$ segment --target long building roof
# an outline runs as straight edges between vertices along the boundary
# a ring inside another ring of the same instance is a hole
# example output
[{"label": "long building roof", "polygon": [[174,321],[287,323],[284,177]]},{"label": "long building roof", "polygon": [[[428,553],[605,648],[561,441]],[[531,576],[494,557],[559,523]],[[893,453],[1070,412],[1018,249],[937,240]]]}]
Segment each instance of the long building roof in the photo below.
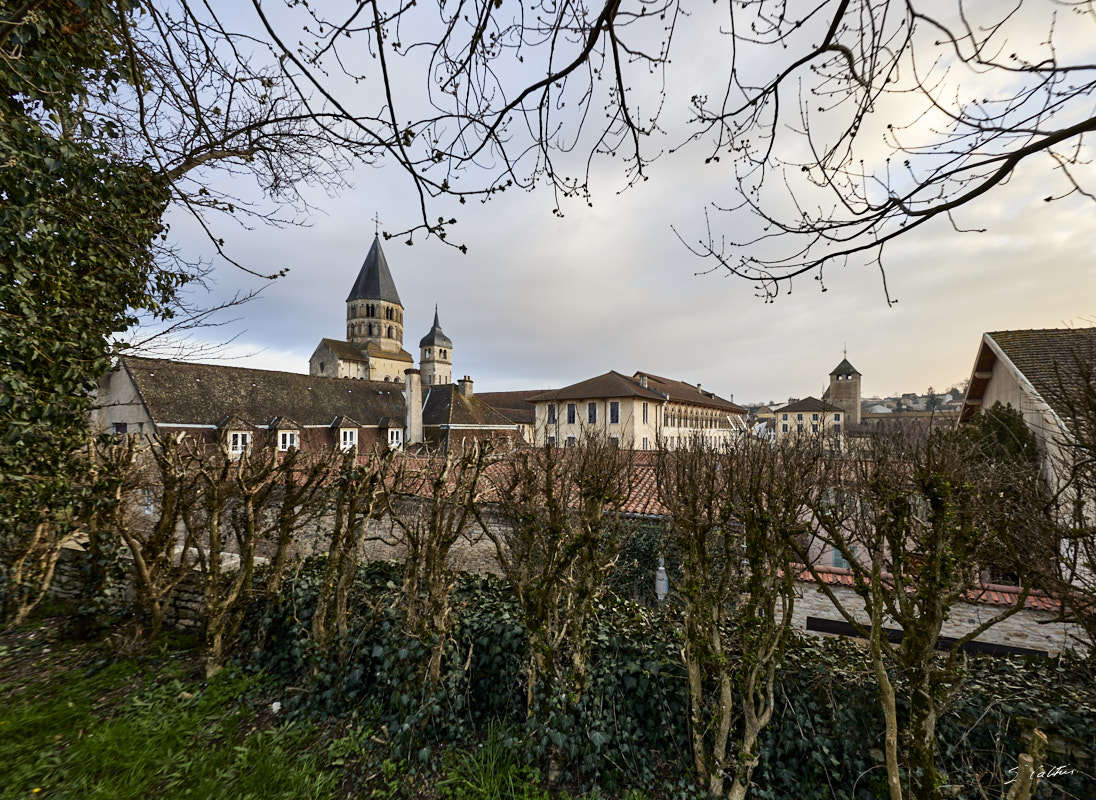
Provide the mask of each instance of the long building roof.
[{"label": "long building roof", "polygon": [[661,402],[668,401],[718,409],[733,414],[747,414],[746,409],[720,397],[697,386],[639,371],[633,376],[627,376],[615,371],[610,372],[559,389],[547,391],[527,398],[528,402],[593,399],[624,397],[636,397]]},{"label": "long building roof", "polygon": [[129,374],[156,425],[217,425],[233,415],[258,427],[266,427],[278,417],[287,418],[301,425],[329,425],[338,416],[348,417],[362,425],[376,425],[386,418],[404,419],[405,405],[401,384],[325,377],[294,373],[126,356],[120,358],[120,367]]}]

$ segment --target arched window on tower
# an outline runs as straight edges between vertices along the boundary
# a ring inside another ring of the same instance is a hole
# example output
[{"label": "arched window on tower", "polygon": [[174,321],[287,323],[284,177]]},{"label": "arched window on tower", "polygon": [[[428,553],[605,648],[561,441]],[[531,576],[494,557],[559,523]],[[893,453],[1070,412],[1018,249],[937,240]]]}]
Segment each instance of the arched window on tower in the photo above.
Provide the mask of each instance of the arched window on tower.
[{"label": "arched window on tower", "polygon": [[394,330],[392,326],[389,326],[388,329],[387,333],[387,337],[390,339],[394,338]]}]

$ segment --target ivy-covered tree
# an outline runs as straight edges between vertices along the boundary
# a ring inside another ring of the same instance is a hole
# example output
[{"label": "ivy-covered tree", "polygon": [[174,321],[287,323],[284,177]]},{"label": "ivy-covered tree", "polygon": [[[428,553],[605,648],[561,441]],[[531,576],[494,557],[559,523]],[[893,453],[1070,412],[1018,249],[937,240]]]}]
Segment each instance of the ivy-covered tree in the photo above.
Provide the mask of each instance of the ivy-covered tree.
[{"label": "ivy-covered tree", "polygon": [[590,646],[588,628],[597,604],[607,592],[609,576],[633,527],[621,516],[639,481],[635,452],[620,448],[606,437],[590,431],[572,448],[548,446],[516,452],[488,476],[488,491],[494,501],[494,509],[475,508],[484,534],[494,543],[500,571],[508,581],[522,611],[523,621],[529,640],[526,707],[528,716],[543,724],[554,747],[550,748],[549,780],[557,779],[563,767],[561,727],[570,725],[587,689]]},{"label": "ivy-covered tree", "polygon": [[748,792],[761,748],[761,734],[773,716],[775,675],[789,634],[795,595],[792,541],[809,538],[810,515],[806,513],[817,490],[822,453],[819,440],[786,437],[774,443],[746,436],[716,449],[697,436],[677,449],[660,451],[657,467],[658,494],[672,522],[666,540],[680,558],[682,578],[674,587],[684,605],[683,658],[687,672],[693,761],[700,783],[713,794],[741,800]]},{"label": "ivy-covered tree", "polygon": [[163,313],[186,276],[159,270],[152,252],[169,196],[165,178],[143,164],[121,160],[98,139],[91,123],[71,113],[91,98],[118,91],[124,72],[120,51],[111,33],[116,11],[112,3],[90,2],[83,8],[74,3],[45,3],[16,25],[6,2],[0,20],[0,241],[0,490],[0,626],[19,624],[42,597],[64,540],[75,525],[87,461],[77,456],[86,441],[86,419],[97,377],[107,369],[115,349],[110,337],[132,325],[137,310]]}]

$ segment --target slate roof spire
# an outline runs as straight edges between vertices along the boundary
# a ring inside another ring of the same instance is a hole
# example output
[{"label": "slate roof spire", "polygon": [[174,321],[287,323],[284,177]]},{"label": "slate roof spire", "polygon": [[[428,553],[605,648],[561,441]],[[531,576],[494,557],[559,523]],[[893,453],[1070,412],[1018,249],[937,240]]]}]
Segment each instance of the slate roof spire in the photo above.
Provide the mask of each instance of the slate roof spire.
[{"label": "slate roof spire", "polygon": [[851,364],[846,358],[844,358],[834,369],[829,375],[861,375]]},{"label": "slate roof spire", "polygon": [[396,304],[403,307],[379,240],[379,236],[375,236],[374,240],[346,302],[357,300],[379,300]]},{"label": "slate roof spire", "polygon": [[452,341],[445,335],[440,326],[437,306],[435,306],[435,315],[432,328],[420,342],[420,347],[436,347],[452,348]]}]

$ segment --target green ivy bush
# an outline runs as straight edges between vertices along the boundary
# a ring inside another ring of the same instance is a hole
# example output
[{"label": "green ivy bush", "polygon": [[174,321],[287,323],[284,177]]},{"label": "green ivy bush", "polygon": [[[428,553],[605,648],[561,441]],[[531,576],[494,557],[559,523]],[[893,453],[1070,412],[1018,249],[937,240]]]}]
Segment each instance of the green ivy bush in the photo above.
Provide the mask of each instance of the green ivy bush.
[{"label": "green ivy bush", "polygon": [[[550,747],[565,756],[563,783],[579,787],[596,786],[611,794],[639,785],[661,797],[693,797],[685,672],[680,659],[681,611],[672,605],[653,607],[611,598],[597,605],[590,632],[590,667],[587,691],[578,705],[544,701],[542,719],[525,719],[527,644],[519,608],[502,580],[492,576],[458,576],[453,589],[454,626],[446,647],[440,684],[433,689],[424,681],[431,643],[405,635],[401,622],[400,565],[376,563],[362,567],[352,597],[351,627],[345,639],[317,653],[307,637],[323,559],[305,563],[279,600],[255,614],[246,639],[253,665],[304,691],[285,704],[291,714],[359,721],[384,738],[392,753],[421,764],[448,746],[484,741],[493,725],[503,726],[518,765],[543,764]],[[886,795],[882,717],[867,652],[850,640],[804,637],[792,640],[777,679],[776,712],[764,735],[751,797],[858,800]],[[1078,770],[1043,784],[1047,792],[1089,794],[1096,746],[1096,678],[1091,664],[1074,660],[977,658],[969,660],[965,683],[939,723],[940,768],[953,785],[997,795],[1036,724],[1051,740],[1048,763]]]}]

